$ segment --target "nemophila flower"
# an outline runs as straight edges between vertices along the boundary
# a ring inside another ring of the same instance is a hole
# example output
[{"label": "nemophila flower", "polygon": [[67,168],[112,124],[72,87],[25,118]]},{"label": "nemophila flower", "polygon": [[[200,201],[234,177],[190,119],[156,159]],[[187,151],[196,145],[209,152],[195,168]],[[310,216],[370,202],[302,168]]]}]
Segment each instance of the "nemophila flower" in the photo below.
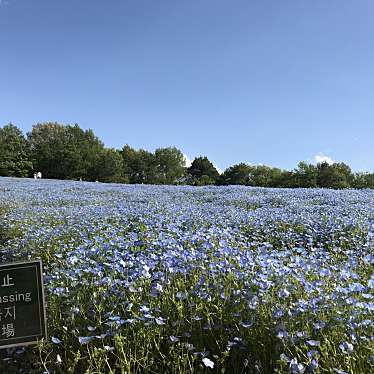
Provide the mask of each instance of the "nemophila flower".
[{"label": "nemophila flower", "polygon": [[305,367],[302,363],[298,363],[297,359],[295,358],[291,360],[289,364],[290,373],[293,374],[301,374],[305,372]]},{"label": "nemophila flower", "polygon": [[289,297],[290,293],[287,289],[283,289],[278,292],[278,296],[281,298],[285,298]]},{"label": "nemophila flower", "polygon": [[313,324],[313,326],[315,330],[319,330],[323,329],[326,325],[326,323],[322,321],[320,321],[318,322]]},{"label": "nemophila flower", "polygon": [[240,322],[240,325],[244,328],[246,329],[251,327],[253,326],[253,322],[246,322],[242,321],[244,322]]},{"label": "nemophila flower", "polygon": [[161,284],[157,283],[156,284],[154,288],[157,292],[163,292],[163,286]]},{"label": "nemophila flower", "polygon": [[57,354],[56,358],[56,362],[59,366],[62,362],[62,360],[60,354]]},{"label": "nemophila flower", "polygon": [[284,311],[280,309],[276,310],[273,314],[273,317],[277,319],[283,317],[284,315]]},{"label": "nemophila flower", "polygon": [[335,368],[332,369],[338,374],[348,374],[348,373],[342,370]]},{"label": "nemophila flower", "polygon": [[199,321],[203,319],[203,317],[199,316],[193,316],[192,319],[196,321]]},{"label": "nemophila flower", "polygon": [[365,288],[362,284],[355,282],[357,283],[353,283],[349,285],[349,290],[352,292],[362,292],[366,289]]},{"label": "nemophila flower", "polygon": [[[91,296],[92,303],[100,303],[105,310],[112,310],[125,316],[105,315],[104,322],[108,322],[106,334],[98,335],[94,339],[112,339],[117,332],[125,335],[134,323],[152,332],[159,322],[170,324],[180,340],[196,341],[194,334],[202,322],[215,336],[216,330],[224,330],[230,338],[230,345],[239,348],[245,345],[231,337],[240,334],[252,336],[252,325],[262,322],[263,308],[273,313],[269,334],[279,334],[278,346],[285,348],[290,344],[310,349],[305,358],[306,371],[314,372],[318,354],[308,342],[318,338],[322,342],[336,339],[349,340],[357,351],[371,343],[370,329],[374,323],[369,317],[374,309],[373,301],[374,277],[370,273],[374,258],[372,251],[374,240],[374,193],[370,191],[287,190],[240,187],[206,187],[198,191],[195,187],[137,186],[88,184],[79,192],[72,192],[71,183],[47,181],[37,189],[27,187],[27,181],[12,183],[12,197],[1,188],[5,182],[0,177],[0,201],[11,201],[19,207],[5,216],[7,223],[22,231],[22,237],[11,241],[7,247],[12,257],[35,258],[41,253],[55,252],[54,261],[50,260],[45,268],[45,289],[60,306],[65,323],[64,331],[91,331],[87,326],[103,318],[93,307],[76,303],[85,287],[95,289]],[[184,321],[172,313],[168,315],[154,304],[172,295],[161,295],[169,285],[177,302],[183,302],[190,313]],[[212,304],[221,297],[231,314],[207,314]],[[305,326],[305,318],[313,330],[310,334],[294,331]],[[185,279],[185,285],[172,283],[178,276]],[[370,365],[357,354],[358,365]],[[333,350],[329,344],[325,348],[326,358]],[[271,330],[271,325],[280,321],[284,324]],[[248,359],[249,371],[257,364]],[[320,360],[321,371],[326,370],[325,361]],[[159,337],[173,344],[168,335]],[[197,328],[189,329],[187,321]],[[329,329],[321,319],[329,321]],[[302,370],[296,361],[295,370]],[[230,278],[230,288],[224,284]],[[128,299],[136,301],[132,307]],[[140,304],[148,309],[137,309]],[[62,325],[57,319],[53,325]],[[201,305],[210,300],[206,308]]]},{"label": "nemophila flower", "polygon": [[150,308],[146,307],[148,306],[142,305],[139,309],[140,312],[146,313],[150,311]]},{"label": "nemophila flower", "polygon": [[368,280],[367,284],[369,288],[374,289],[374,276],[373,274],[369,280]]},{"label": "nemophila flower", "polygon": [[313,358],[309,364],[307,366],[307,372],[310,373],[314,373],[317,369],[319,365],[317,359],[315,358]]},{"label": "nemophila flower", "polygon": [[313,347],[318,346],[320,345],[320,341],[312,340],[307,340],[306,342],[308,345]]},{"label": "nemophila flower", "polygon": [[365,293],[361,293],[361,296],[366,299],[373,299],[374,297],[374,295]]},{"label": "nemophila flower", "polygon": [[296,335],[296,337],[301,339],[304,338],[305,338],[309,335],[304,331],[297,331],[295,335]]},{"label": "nemophila flower", "polygon": [[277,338],[278,338],[282,340],[285,339],[289,337],[289,333],[288,332],[284,330],[280,330],[279,332],[278,330],[277,336],[276,334]]},{"label": "nemophila flower", "polygon": [[183,300],[187,299],[187,293],[178,291],[176,294],[176,298],[179,298],[177,299]]},{"label": "nemophila flower", "polygon": [[174,343],[179,341],[180,340],[179,337],[173,336],[169,336],[170,341]]},{"label": "nemophila flower", "polygon": [[340,349],[343,353],[348,354],[352,353],[354,349],[353,345],[351,343],[347,342],[342,342],[339,346]]},{"label": "nemophila flower", "polygon": [[165,325],[165,319],[161,317],[157,317],[156,319],[155,317],[155,321],[157,325]]},{"label": "nemophila flower", "polygon": [[52,337],[51,339],[54,344],[59,344],[63,342],[58,338],[56,337]]},{"label": "nemophila flower", "polygon": [[82,337],[81,335],[79,338],[78,336],[79,343],[82,345],[90,343],[94,337],[90,336]]},{"label": "nemophila flower", "polygon": [[209,359],[209,358],[206,357],[202,359],[202,361],[205,367],[212,368],[213,370],[214,366],[214,362]]}]

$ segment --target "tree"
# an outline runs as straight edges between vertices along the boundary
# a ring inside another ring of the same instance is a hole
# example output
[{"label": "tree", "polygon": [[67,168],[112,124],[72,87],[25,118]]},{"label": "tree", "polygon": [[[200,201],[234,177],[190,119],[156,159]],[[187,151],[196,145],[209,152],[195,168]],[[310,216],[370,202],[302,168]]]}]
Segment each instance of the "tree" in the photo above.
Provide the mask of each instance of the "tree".
[{"label": "tree", "polygon": [[12,124],[11,123],[0,129],[0,176],[6,176],[25,177],[30,175],[33,166],[30,158],[30,154],[28,144],[21,130]]},{"label": "tree", "polygon": [[317,175],[318,171],[316,166],[312,164],[308,164],[305,162],[300,162],[298,165],[297,169],[295,171],[295,187],[312,188],[318,187],[317,186]]},{"label": "tree", "polygon": [[297,187],[296,181],[296,177],[295,172],[292,171],[282,170],[278,173],[276,171],[273,176],[272,185],[273,187],[286,188],[292,188]]},{"label": "tree", "polygon": [[346,188],[351,186],[353,182],[353,179],[354,177],[351,169],[347,164],[343,163],[335,163],[331,166],[335,169],[343,176],[344,176],[343,181],[344,187],[340,187],[342,188]]},{"label": "tree", "polygon": [[282,170],[263,165],[259,165],[250,167],[250,171],[248,179],[248,184],[252,186],[267,187],[278,187],[282,183],[281,179],[282,175]]},{"label": "tree", "polygon": [[352,179],[352,175],[351,170],[347,164],[341,163],[335,163],[331,165],[325,162],[317,164],[317,184],[319,187],[339,189],[346,188],[350,187],[350,183]]},{"label": "tree", "polygon": [[70,160],[68,169],[66,173],[66,178],[71,179],[77,179],[81,178],[92,181],[97,179],[94,170],[97,159],[104,151],[104,145],[94,133],[91,129],[85,130],[81,129],[76,123],[74,126],[66,125],[66,130],[68,138],[67,145],[66,143],[67,152],[66,156],[68,160]]},{"label": "tree", "polygon": [[219,184],[226,185],[247,185],[249,182],[249,177],[252,170],[251,166],[244,163],[240,163],[232,166],[226,169],[219,179]]},{"label": "tree", "polygon": [[154,154],[150,152],[143,149],[139,149],[138,152],[138,168],[140,180],[140,183],[153,184],[157,183],[157,168],[155,156]]},{"label": "tree", "polygon": [[191,165],[187,170],[188,176],[188,180],[189,184],[196,185],[205,185],[212,184],[216,183],[219,177],[219,174],[217,170],[207,157],[200,156],[194,159]]},{"label": "tree", "polygon": [[129,182],[123,175],[123,159],[120,152],[114,149],[103,148],[97,155],[96,159],[90,171],[94,179],[103,182],[120,183]]},{"label": "tree", "polygon": [[35,169],[42,172],[45,177],[50,178],[64,179],[66,176],[66,171],[69,161],[66,156],[66,149],[67,135],[65,126],[55,123],[43,123],[33,126],[32,131],[28,135],[29,142]]},{"label": "tree", "polygon": [[131,183],[155,183],[156,179],[156,167],[155,158],[152,153],[142,149],[138,150],[134,149],[128,145],[125,145],[120,152],[122,156],[123,160],[123,174],[126,179]]},{"label": "tree", "polygon": [[184,176],[185,172],[185,161],[183,153],[175,147],[169,147],[167,148],[157,148],[154,154],[156,169],[156,178],[155,182],[161,184],[172,184],[176,183],[178,179]]},{"label": "tree", "polygon": [[368,173],[358,172],[353,175],[351,187],[360,189],[367,188],[374,188],[374,173]]},{"label": "tree", "polygon": [[76,124],[73,126],[48,122],[38,124],[33,126],[32,131],[28,134],[28,138],[32,155],[36,170],[42,171],[43,175],[48,178],[65,179],[74,179],[81,178],[89,180],[96,180],[95,164],[97,157],[104,149],[104,145],[94,134],[92,130],[83,130]]}]

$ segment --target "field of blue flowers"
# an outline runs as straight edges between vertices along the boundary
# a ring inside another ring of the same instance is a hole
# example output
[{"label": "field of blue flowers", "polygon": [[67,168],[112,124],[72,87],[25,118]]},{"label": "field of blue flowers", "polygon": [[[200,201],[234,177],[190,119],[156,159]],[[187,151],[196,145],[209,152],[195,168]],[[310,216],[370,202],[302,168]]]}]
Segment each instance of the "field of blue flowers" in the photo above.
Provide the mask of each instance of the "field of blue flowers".
[{"label": "field of blue flowers", "polygon": [[270,189],[239,186],[213,187],[122,185],[81,182],[0,178],[0,259],[4,262],[41,258],[44,266],[49,337],[34,347],[9,349],[1,352],[0,373],[187,373],[349,373],[374,373],[374,191],[303,189]]}]

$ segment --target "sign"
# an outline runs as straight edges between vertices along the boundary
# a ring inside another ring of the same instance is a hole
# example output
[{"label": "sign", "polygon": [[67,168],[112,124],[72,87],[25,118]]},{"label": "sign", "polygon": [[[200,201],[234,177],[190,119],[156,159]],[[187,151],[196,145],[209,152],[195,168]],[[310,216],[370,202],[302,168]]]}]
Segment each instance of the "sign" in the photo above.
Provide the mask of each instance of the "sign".
[{"label": "sign", "polygon": [[0,348],[5,348],[38,343],[37,340],[46,336],[46,324],[44,294],[42,270],[42,262],[39,260],[35,261],[11,263],[11,264],[0,265]]}]

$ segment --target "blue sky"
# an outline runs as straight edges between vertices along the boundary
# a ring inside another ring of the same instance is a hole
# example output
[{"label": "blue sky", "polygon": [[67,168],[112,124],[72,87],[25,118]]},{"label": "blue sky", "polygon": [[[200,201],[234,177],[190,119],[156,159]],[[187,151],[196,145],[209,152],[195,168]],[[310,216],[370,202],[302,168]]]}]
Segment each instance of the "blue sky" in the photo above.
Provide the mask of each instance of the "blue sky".
[{"label": "blue sky", "polygon": [[154,149],[163,146],[177,146],[191,159],[199,155],[207,155],[221,170],[237,162],[261,163],[291,169],[301,160],[314,161],[317,156],[347,162],[355,170],[374,170],[374,2],[370,0],[315,0],[311,1],[289,0],[111,0],[105,1],[87,0],[0,0],[0,126],[11,121],[26,132],[37,122],[56,121],[63,123],[77,123],[84,128],[92,128],[107,146],[119,148],[127,143],[136,148]]}]

